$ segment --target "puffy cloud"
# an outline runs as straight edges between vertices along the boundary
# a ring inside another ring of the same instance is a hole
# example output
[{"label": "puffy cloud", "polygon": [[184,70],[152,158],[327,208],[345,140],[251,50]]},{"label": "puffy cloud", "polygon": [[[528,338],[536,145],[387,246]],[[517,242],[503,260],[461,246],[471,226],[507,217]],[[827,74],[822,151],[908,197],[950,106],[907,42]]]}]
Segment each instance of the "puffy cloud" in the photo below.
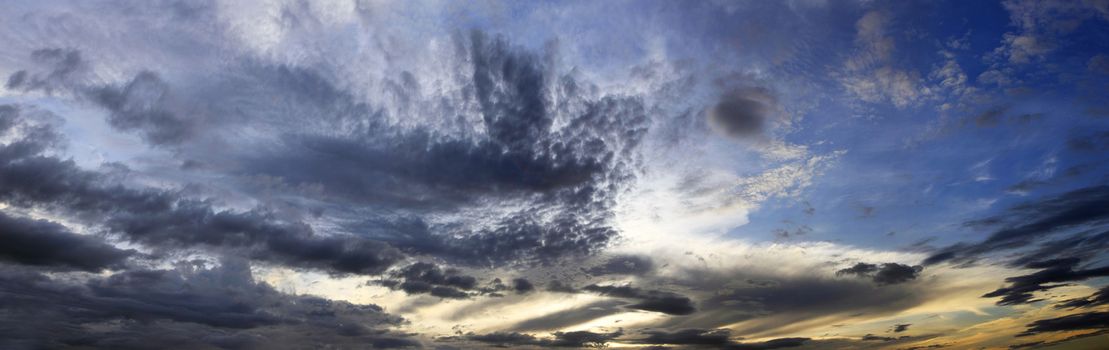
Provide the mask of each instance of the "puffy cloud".
[{"label": "puffy cloud", "polygon": [[[855,40],[856,46],[856,53],[847,59],[844,71],[839,79],[841,85],[849,93],[865,103],[890,103],[899,108],[903,108],[914,105],[931,94],[930,90],[923,85],[924,81],[916,71],[899,68],[894,65],[894,57],[895,41],[890,28],[892,17],[891,12],[880,10],[872,10],[865,13],[855,24],[856,32]],[[955,70],[958,65],[937,71],[937,77],[949,84],[956,84],[962,79]]]},{"label": "puffy cloud", "polygon": [[1038,60],[1057,49],[1060,36],[1074,31],[1085,21],[1107,19],[1104,5],[1094,1],[1050,2],[1023,0],[1010,0],[1003,3],[1014,25],[1019,28],[1019,32],[1006,33],[1003,38],[1004,45],[996,49],[996,52],[1004,54],[1010,63],[1023,64]]},{"label": "puffy cloud", "polygon": [[920,86],[921,78],[914,72],[896,69],[889,67],[880,67],[868,75],[846,78],[843,83],[846,89],[863,101],[873,103],[887,102],[899,107],[907,107],[915,104],[921,99],[927,96],[928,92],[924,87]]}]

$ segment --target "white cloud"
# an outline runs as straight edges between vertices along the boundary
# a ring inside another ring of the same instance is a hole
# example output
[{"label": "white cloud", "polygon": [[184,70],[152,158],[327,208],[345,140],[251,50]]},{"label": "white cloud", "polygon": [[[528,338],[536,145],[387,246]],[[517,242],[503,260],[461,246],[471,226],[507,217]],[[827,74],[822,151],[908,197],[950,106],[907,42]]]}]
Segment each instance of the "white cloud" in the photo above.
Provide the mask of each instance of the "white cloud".
[{"label": "white cloud", "polygon": [[933,94],[925,85],[917,72],[895,67],[892,57],[896,43],[890,33],[891,15],[887,12],[875,10],[866,13],[856,23],[856,53],[845,61],[845,69],[839,80],[843,87],[850,93],[862,101],[870,103],[890,103],[899,108],[903,108],[914,105]]}]

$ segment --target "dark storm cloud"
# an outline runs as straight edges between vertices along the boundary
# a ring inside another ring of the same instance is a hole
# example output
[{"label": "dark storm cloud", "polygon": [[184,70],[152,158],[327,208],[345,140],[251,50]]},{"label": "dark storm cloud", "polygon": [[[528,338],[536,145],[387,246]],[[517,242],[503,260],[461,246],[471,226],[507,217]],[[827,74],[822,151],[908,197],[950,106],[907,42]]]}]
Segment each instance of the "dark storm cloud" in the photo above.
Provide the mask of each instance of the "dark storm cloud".
[{"label": "dark storm cloud", "polygon": [[181,116],[167,106],[172,97],[169,85],[153,72],[143,71],[123,86],[90,87],[87,93],[92,101],[110,112],[107,120],[110,125],[120,130],[137,132],[148,142],[154,145],[176,144],[191,136],[195,129],[188,116]]},{"label": "dark storm cloud", "polygon": [[35,50],[30,55],[30,59],[45,70],[38,71],[19,70],[9,76],[6,85],[8,89],[27,91],[43,91],[50,93],[56,90],[68,89],[73,82],[74,77],[85,65],[79,51],[71,49],[51,48]]},{"label": "dark storm cloud", "polygon": [[1064,286],[1069,282],[1080,281],[1096,277],[1109,276],[1109,267],[1105,267],[1075,270],[1081,260],[1077,258],[1061,259],[1030,263],[1025,268],[1041,270],[1031,274],[1006,278],[1007,286],[983,295],[988,298],[1001,297],[997,305],[1009,305],[1026,304],[1042,300],[1034,298],[1033,293]]},{"label": "dark storm cloud", "polygon": [[907,331],[911,324],[898,324],[893,327],[892,331],[896,333]]},{"label": "dark storm cloud", "polygon": [[248,266],[242,262],[226,261],[218,267],[209,269],[195,264],[183,263],[171,270],[132,270],[105,277],[95,277],[83,283],[66,282],[33,272],[10,269],[0,269],[0,309],[4,316],[0,322],[0,345],[6,348],[157,348],[161,347],[188,348],[218,347],[235,348],[309,347],[323,344],[336,345],[361,343],[384,347],[415,346],[419,343],[400,335],[393,335],[378,327],[393,327],[404,320],[385,313],[376,305],[358,305],[306,296],[295,296],[279,293],[268,285],[254,282]]},{"label": "dark storm cloud", "polygon": [[582,348],[605,348],[607,343],[624,334],[620,330],[609,333],[598,333],[586,331],[560,332],[554,332],[550,338],[540,338],[530,334],[514,332],[500,332],[485,334],[476,334],[472,333],[461,336],[442,338],[440,340],[451,341],[464,340],[495,345],[499,347],[519,347],[524,346],[547,347]]},{"label": "dark storm cloud", "polygon": [[1096,292],[1087,297],[1066,300],[1055,305],[1056,308],[1086,308],[1108,304],[1109,304],[1109,286],[1104,286]]},{"label": "dark storm cloud", "polygon": [[513,290],[518,294],[524,294],[529,293],[535,289],[533,284],[529,280],[522,278],[513,279]]},{"label": "dark storm cloud", "polygon": [[691,346],[695,348],[734,349],[774,349],[800,347],[810,340],[809,338],[786,338],[774,339],[763,342],[754,342],[744,343],[733,340],[728,329],[692,329],[681,329],[670,332],[661,330],[650,330],[640,331],[647,337],[631,340],[631,342],[639,344]]},{"label": "dark storm cloud", "polygon": [[1035,321],[1027,325],[1028,329],[1016,336],[1029,336],[1042,333],[1079,330],[1093,330],[1109,328],[1109,312],[1089,312]]},{"label": "dark storm cloud", "polygon": [[884,263],[880,265],[865,263],[860,262],[849,268],[843,269],[836,271],[836,276],[851,275],[862,277],[869,277],[874,282],[880,285],[887,285],[907,282],[916,279],[924,268],[921,266],[912,266],[896,263]]},{"label": "dark storm cloud", "polygon": [[16,207],[39,208],[66,214],[122,235],[127,240],[159,248],[209,247],[240,252],[252,258],[297,267],[318,268],[337,273],[379,273],[400,259],[402,254],[385,243],[353,237],[316,235],[306,224],[281,219],[265,211],[234,212],[216,209],[210,202],[184,198],[175,192],[127,187],[112,183],[102,174],[81,169],[72,161],[59,159],[41,154],[55,144],[50,128],[27,126],[23,137],[0,147],[0,199]]},{"label": "dark storm cloud", "polygon": [[733,343],[729,329],[700,329],[692,328],[690,329],[682,329],[671,332],[656,330],[641,331],[647,337],[635,340],[635,343],[663,345],[711,345],[720,346]]},{"label": "dark storm cloud", "polygon": [[475,277],[465,275],[455,269],[448,269],[444,270],[435,264],[418,262],[388,274],[390,277],[373,282],[396,290],[402,290],[409,294],[429,294],[436,297],[458,299],[468,298],[477,292],[472,292],[477,286],[477,281]]},{"label": "dark storm cloud", "polygon": [[6,213],[0,212],[0,249],[0,260],[22,264],[96,272],[109,268],[119,267],[135,251],[118,249],[104,242],[99,237],[75,234],[59,224],[44,220],[36,220],[10,216]]},{"label": "dark storm cloud", "polygon": [[694,313],[696,310],[694,303],[690,298],[674,293],[650,290],[644,290],[629,286],[604,286],[595,284],[582,287],[583,291],[591,292],[606,296],[636,300],[636,303],[624,306],[628,308],[647,311],[659,312],[671,315],[688,315]]},{"label": "dark storm cloud", "polygon": [[[997,228],[984,241],[976,243],[961,243],[946,247],[934,253],[924,261],[925,266],[948,261],[959,263],[971,262],[983,255],[1000,251],[1029,248],[1035,243],[1070,231],[1095,229],[1104,225],[1109,218],[1109,212],[1103,208],[1109,207],[1109,186],[1094,186],[1060,194],[1037,201],[1014,206],[1001,215],[965,223],[970,227]],[[1066,256],[1086,257],[1104,248],[1105,237],[1081,231],[1061,239],[1079,245],[1062,245],[1056,244],[1060,239],[1043,242],[1039,249],[1028,253],[1035,255],[1036,260],[1049,259]],[[1029,259],[1018,259],[1009,263],[1016,267],[1028,263]]]},{"label": "dark storm cloud", "polygon": [[584,271],[594,276],[613,275],[644,275],[653,271],[655,267],[653,262],[649,257],[634,255],[618,255],[609,258],[602,264],[588,268]]},{"label": "dark storm cloud", "polygon": [[760,134],[770,121],[777,109],[777,100],[769,90],[758,87],[739,88],[723,95],[714,107],[710,109],[708,115],[710,123],[724,134],[733,137],[750,137]]}]

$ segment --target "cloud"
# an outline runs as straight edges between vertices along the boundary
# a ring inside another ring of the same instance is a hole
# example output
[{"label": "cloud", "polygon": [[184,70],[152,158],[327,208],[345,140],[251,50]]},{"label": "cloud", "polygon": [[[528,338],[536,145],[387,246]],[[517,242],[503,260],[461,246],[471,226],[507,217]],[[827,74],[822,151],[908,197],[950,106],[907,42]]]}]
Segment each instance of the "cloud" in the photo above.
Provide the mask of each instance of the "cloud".
[{"label": "cloud", "polygon": [[1005,36],[1003,42],[1007,45],[1009,60],[1012,63],[1028,63],[1031,59],[1040,57],[1056,49],[1056,45],[1050,40],[1031,35],[1014,35],[1010,34]]},{"label": "cloud", "polygon": [[1109,312],[1088,312],[1041,320],[1036,321],[1027,325],[1027,329],[1016,336],[1029,336],[1042,333],[1081,330],[1093,330],[1109,328]]},{"label": "cloud", "polygon": [[151,189],[135,189],[112,183],[102,174],[81,169],[73,161],[42,155],[57,142],[51,137],[52,130],[43,126],[27,126],[23,136],[0,147],[0,199],[16,207],[44,209],[82,219],[86,223],[107,229],[110,233],[119,234],[129,241],[164,249],[206,247],[242,253],[253,259],[299,267],[317,268],[336,273],[375,274],[383,271],[403,256],[399,251],[382,242],[354,237],[316,235],[305,223],[284,221],[262,210],[239,212],[215,209],[210,202],[180,197],[176,192]]},{"label": "cloud", "polygon": [[637,300],[635,304],[626,305],[627,308],[648,311],[659,312],[671,315],[688,315],[693,313],[697,310],[692,300],[687,297],[677,294],[668,292],[638,289],[630,286],[622,286],[600,285],[593,284],[583,287],[581,290],[596,293],[605,296]]},{"label": "cloud", "polygon": [[76,83],[77,75],[81,74],[86,65],[79,51],[72,49],[52,48],[48,49],[39,49],[31,52],[30,57],[35,64],[44,70],[37,71],[19,70],[9,76],[6,85],[8,89],[27,91],[43,91],[50,94],[57,90],[67,91]]},{"label": "cloud", "polygon": [[756,87],[749,87],[734,90],[723,95],[717,103],[708,111],[708,118],[711,125],[724,135],[737,138],[752,137],[760,134],[780,111],[776,97],[766,88]]},{"label": "cloud", "polygon": [[[149,144],[171,148],[183,159],[207,162],[237,178],[264,178],[292,188],[311,188],[313,193],[287,193],[283,200],[318,203],[345,233],[370,236],[412,254],[439,256],[454,263],[474,265],[546,264],[570,256],[590,255],[607,246],[618,235],[610,222],[616,193],[634,178],[638,146],[648,127],[643,100],[636,96],[597,93],[597,88],[573,74],[562,74],[542,55],[512,44],[507,40],[477,31],[453,38],[459,73],[448,78],[458,89],[427,97],[421,87],[423,77],[406,70],[386,79],[389,96],[365,103],[366,95],[324,67],[282,64],[251,57],[231,57],[227,63],[212,67],[214,79],[186,79],[146,67],[131,79],[113,84],[78,84],[69,90],[109,112],[107,122],[116,129],[137,133]],[[261,137],[243,139],[242,127],[268,131]],[[223,183],[215,186],[232,186],[250,196],[251,186]],[[301,9],[286,9],[301,19],[319,15],[299,13]],[[441,121],[425,115],[443,116]]]},{"label": "cloud", "polygon": [[786,338],[774,339],[762,342],[738,342],[732,339],[728,329],[692,329],[679,329],[671,332],[660,330],[647,330],[641,331],[646,337],[629,341],[633,343],[657,345],[684,345],[699,348],[734,349],[774,349],[800,347],[811,339],[805,338]]},{"label": "cloud", "polygon": [[1034,292],[1044,291],[1068,285],[1064,282],[1080,281],[1096,277],[1109,276],[1109,267],[1074,270],[1081,260],[1077,258],[1066,258],[1030,263],[1024,267],[1041,270],[1031,274],[1006,278],[1005,280],[1009,285],[986,294],[982,297],[1002,297],[996,304],[1001,305],[1009,305],[1026,304],[1039,301],[1042,299],[1034,299]]},{"label": "cloud", "polygon": [[[965,226],[986,228],[997,227],[984,241],[976,243],[960,243],[943,248],[924,260],[925,266],[947,261],[959,263],[970,262],[984,255],[996,252],[1026,248],[1037,242],[1046,241],[1038,250],[1034,250],[1009,264],[1017,266],[1037,260],[1044,260],[1067,256],[1083,258],[1096,253],[1103,247],[1104,239],[1085,230],[1101,228],[1109,218],[1109,213],[1101,209],[1109,205],[1109,186],[1091,186],[1052,196],[1012,207],[1002,214],[988,218],[967,222]],[[1063,240],[1083,244],[1062,246],[1053,243]],[[1071,233],[1060,240],[1055,235]]]},{"label": "cloud", "polygon": [[655,267],[653,262],[649,257],[634,255],[616,255],[609,258],[602,264],[591,267],[585,270],[588,273],[595,276],[616,275],[644,275],[654,271]]},{"label": "cloud", "polygon": [[138,74],[123,86],[112,86],[90,87],[87,93],[92,101],[110,112],[108,120],[111,126],[124,131],[136,131],[148,142],[155,145],[177,144],[192,136],[196,127],[192,124],[197,118],[179,115],[167,107],[173,97],[168,84],[153,72],[145,71]]},{"label": "cloud", "polygon": [[843,269],[836,271],[836,276],[845,275],[853,275],[861,277],[869,277],[876,283],[880,285],[886,285],[904,283],[916,279],[924,268],[921,266],[912,266],[896,263],[886,263],[879,265],[860,262],[849,268]]},{"label": "cloud", "polygon": [[1080,339],[1100,336],[1109,333],[1109,330],[1101,330],[1097,331],[1069,336],[1058,340],[1050,341],[1043,340],[1011,345],[1010,344],[1009,349],[1038,348],[1044,348],[1053,345],[1061,344]]},{"label": "cloud", "polygon": [[[352,205],[333,208],[348,231],[366,233],[412,254],[436,256],[454,263],[475,266],[550,263],[566,257],[592,255],[609,244],[618,233],[610,224],[616,193],[634,178],[639,144],[648,127],[642,99],[631,97],[586,94],[582,88],[588,83],[552,75],[552,68],[536,54],[480,32],[472,32],[468,39],[457,39],[471,73],[456,82],[473,93],[443,97],[448,105],[473,106],[471,111],[443,111],[452,114],[465,112],[463,131],[437,130],[433,125],[410,127],[389,124],[387,116],[370,109],[348,109],[336,114],[336,124],[370,124],[366,127],[329,134],[291,133],[266,150],[251,150],[241,155],[244,173],[279,178],[294,186],[319,186],[323,195],[313,198]],[[320,87],[312,93],[321,101],[335,98],[347,102],[347,92],[315,77]],[[475,218],[475,210],[485,214]]]},{"label": "cloud", "polygon": [[727,347],[727,349],[740,350],[752,350],[773,349],[792,348],[804,346],[804,345],[811,340],[809,338],[795,337],[790,338],[782,338],[774,339],[763,342],[740,343]]},{"label": "cloud", "polygon": [[513,281],[513,290],[518,294],[524,294],[532,292],[535,289],[533,284],[529,280],[522,278],[514,278]]},{"label": "cloud", "polygon": [[866,334],[859,340],[866,341],[876,341],[889,342],[898,340],[898,338],[877,336],[872,334]]},{"label": "cloud", "polygon": [[544,347],[591,348],[604,348],[608,342],[624,334],[620,330],[609,333],[598,333],[587,331],[555,332],[549,338],[540,338],[530,334],[513,332],[498,332],[486,334],[468,334],[459,337],[441,338],[443,340],[464,340],[495,345],[501,347],[535,346]]},{"label": "cloud", "polygon": [[453,269],[442,270],[439,266],[430,263],[418,262],[391,273],[389,278],[371,282],[397,290],[402,290],[409,294],[428,294],[441,298],[464,299],[472,296],[471,291],[477,287],[477,281],[475,277],[461,274],[459,270]]},{"label": "cloud", "polygon": [[634,341],[638,343],[651,344],[696,345],[711,345],[720,346],[734,343],[728,329],[699,329],[693,328],[691,329],[681,329],[670,332],[659,330],[650,330],[641,332],[647,337],[640,339]]},{"label": "cloud", "polygon": [[92,84],[76,79],[89,64],[82,59],[80,50],[53,48],[33,51],[30,56],[38,65],[50,67],[46,73],[29,73],[24,69],[10,75],[6,87],[26,91],[65,92],[92,103],[109,111],[108,123],[117,130],[138,132],[144,140],[154,145],[168,145],[177,144],[192,136],[196,129],[197,116],[187,116],[179,115],[185,108],[177,104],[168,84],[152,71],[142,71],[127,83],[119,86]]},{"label": "cloud", "polygon": [[918,73],[887,67],[879,67],[866,75],[861,75],[844,79],[843,84],[847,91],[853,94],[861,100],[870,103],[877,103],[888,102],[900,108],[911,106],[927,96],[927,91],[920,86],[921,80]]},{"label": "cloud", "polygon": [[794,275],[786,278],[779,273],[758,273],[755,267],[728,269],[713,269],[691,267],[672,272],[669,278],[659,280],[688,291],[696,291],[698,312],[684,317],[661,320],[655,327],[712,329],[726,327],[743,336],[771,337],[793,334],[818,326],[808,321],[820,319],[819,325],[826,325],[839,318],[848,319],[861,316],[872,317],[891,315],[923,304],[937,296],[934,288],[925,283],[892,283],[876,288],[872,276],[864,280],[852,278],[830,278],[826,275]]},{"label": "cloud", "polygon": [[[451,325],[488,332],[523,346],[598,345],[625,337],[601,331],[530,334],[517,332],[581,330],[600,322],[660,325],[651,336],[719,341],[719,328],[730,327],[723,344],[739,348],[818,347],[835,342],[761,339],[819,335],[817,322],[870,323],[874,335],[921,308],[973,308],[993,301],[976,297],[996,287],[978,277],[949,282],[947,266],[930,267],[927,279],[920,267],[897,263],[921,258],[913,253],[858,251],[841,244],[796,241],[853,239],[836,233],[837,211],[811,216],[788,232],[794,241],[734,251],[706,249],[693,242],[703,233],[720,239],[712,243],[728,249],[749,219],[757,232],[805,195],[834,195],[846,182],[818,177],[827,160],[851,149],[851,161],[897,156],[898,134],[848,141],[842,133],[888,125],[837,120],[847,103],[824,92],[839,87],[865,102],[911,107],[932,100],[934,87],[969,89],[960,61],[979,56],[964,45],[936,65],[928,56],[940,40],[865,1],[828,12],[818,2],[726,5],[752,21],[737,21],[712,3],[679,9],[651,6],[602,27],[584,25],[624,6],[594,3],[513,8],[461,6],[447,10],[421,3],[284,2],[251,5],[171,2],[130,3],[117,8],[28,3],[14,5],[0,34],[11,46],[0,57],[8,82],[5,99],[33,103],[62,114],[66,124],[54,130],[14,121],[0,147],[0,201],[12,219],[37,228],[51,260],[30,259],[21,248],[0,249],[10,268],[37,271],[125,269],[117,279],[71,271],[47,277],[54,281],[90,279],[105,291],[138,290],[153,297],[175,292],[207,315],[168,310],[135,310],[136,320],[118,317],[71,327],[103,333],[86,347],[130,347],[133,341],[153,347],[293,347],[298,337],[325,336],[336,347],[411,345],[409,338],[379,329],[384,323],[337,320],[342,326],[306,326],[302,321],[329,315],[334,305],[301,314],[251,300],[251,292],[206,293],[188,273],[169,272],[143,280],[141,263],[164,267],[173,256],[238,256],[287,274],[281,281],[336,297],[403,305],[418,333],[446,331]],[[1096,254],[1108,237],[1104,229],[1059,231],[1060,239],[1016,248],[1033,255]],[[731,69],[759,75],[759,85],[721,88],[708,81]],[[719,138],[702,139],[707,127],[741,140],[772,138],[751,153]],[[477,22],[478,31],[461,33],[449,18],[507,19]],[[894,206],[866,225],[885,225],[906,211]],[[653,250],[655,244],[677,255],[689,251],[689,266]],[[933,116],[910,112],[896,124],[917,125]],[[170,303],[118,292],[122,299],[162,306]],[[68,281],[76,295],[96,295],[86,283]],[[623,29],[619,22],[645,19],[651,28]],[[970,307],[948,297],[956,290],[973,296]],[[815,125],[786,120],[788,114],[814,116]],[[952,262],[978,253],[960,250],[947,252]],[[912,239],[914,228],[901,227],[896,238]],[[957,193],[935,186],[939,202]],[[1006,123],[999,117],[982,119],[983,125]],[[72,254],[66,247],[107,254]],[[905,201],[914,208],[936,201]],[[46,310],[78,318],[57,306]],[[299,306],[316,302],[290,296]],[[919,181],[934,176],[902,173]],[[595,28],[571,35],[566,28]],[[65,149],[62,131],[75,147]],[[379,278],[383,287],[362,284]],[[176,279],[187,287],[166,287]]]},{"label": "cloud", "polygon": [[1056,308],[1088,308],[1102,305],[1109,304],[1109,286],[1104,286],[1096,292],[1088,297],[1065,300],[1055,305]]},{"label": "cloud", "polygon": [[1097,153],[1109,150],[1109,132],[1102,131],[1104,132],[1089,133],[1073,137],[1067,140],[1067,147],[1072,150],[1080,152],[1090,152]]},{"label": "cloud", "polygon": [[[895,67],[893,54],[896,44],[890,28],[894,16],[890,12],[882,10],[870,10],[855,22],[856,34],[855,38],[856,52],[845,63],[845,69],[838,80],[845,90],[862,101],[870,103],[890,103],[899,108],[915,105],[930,94],[929,88],[922,86],[923,80],[918,72]],[[948,81],[949,76],[957,75],[953,70],[957,68],[957,64],[948,68],[948,72],[938,71],[937,76],[946,83],[953,83],[959,80]]]},{"label": "cloud", "polygon": [[1024,64],[1036,61],[1057,50],[1064,41],[1060,37],[1074,31],[1086,20],[1101,20],[1097,17],[1107,18],[1104,6],[1095,1],[1045,2],[1025,0],[1010,0],[1002,3],[1009,13],[1011,22],[1020,30],[1003,34],[1003,45],[994,51],[1007,57],[1009,62],[1015,64]]},{"label": "cloud", "polygon": [[120,348],[143,347],[299,347],[311,344],[349,345],[358,343],[387,348],[419,346],[418,342],[404,335],[391,333],[384,328],[398,326],[403,319],[385,313],[376,305],[359,305],[322,299],[310,296],[294,296],[280,293],[266,284],[254,282],[248,265],[228,259],[213,269],[186,262],[171,270],[131,270],[78,283],[52,278],[41,274],[4,268],[0,273],[0,291],[6,296],[1,302],[7,316],[0,327],[10,332],[0,343],[4,347],[105,347]]},{"label": "cloud", "polygon": [[627,310],[622,307],[627,303],[620,300],[602,300],[582,305],[578,307],[556,311],[548,314],[524,320],[514,324],[508,327],[509,330],[520,331],[557,330],[576,325],[606,316],[617,314]]},{"label": "cloud", "polygon": [[907,331],[911,324],[898,324],[893,327],[892,331],[896,333]]},{"label": "cloud", "polygon": [[120,250],[94,236],[81,235],[71,232],[62,225],[48,221],[16,217],[0,212],[0,241],[5,242],[0,248],[0,260],[28,265],[55,267],[61,269],[71,269],[92,272],[97,272],[107,268],[119,268],[126,259],[134,254],[134,250]]}]

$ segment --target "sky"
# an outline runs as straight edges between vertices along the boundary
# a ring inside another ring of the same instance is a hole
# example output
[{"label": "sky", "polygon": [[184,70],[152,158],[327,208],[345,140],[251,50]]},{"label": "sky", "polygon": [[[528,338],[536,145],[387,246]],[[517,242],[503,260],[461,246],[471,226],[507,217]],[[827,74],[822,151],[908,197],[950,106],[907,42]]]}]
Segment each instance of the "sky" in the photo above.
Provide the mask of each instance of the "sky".
[{"label": "sky", "polygon": [[1100,349],[1109,337],[1109,1],[1002,1],[428,1],[18,0],[4,2],[0,26],[0,349],[481,349],[486,348],[775,349]]}]

